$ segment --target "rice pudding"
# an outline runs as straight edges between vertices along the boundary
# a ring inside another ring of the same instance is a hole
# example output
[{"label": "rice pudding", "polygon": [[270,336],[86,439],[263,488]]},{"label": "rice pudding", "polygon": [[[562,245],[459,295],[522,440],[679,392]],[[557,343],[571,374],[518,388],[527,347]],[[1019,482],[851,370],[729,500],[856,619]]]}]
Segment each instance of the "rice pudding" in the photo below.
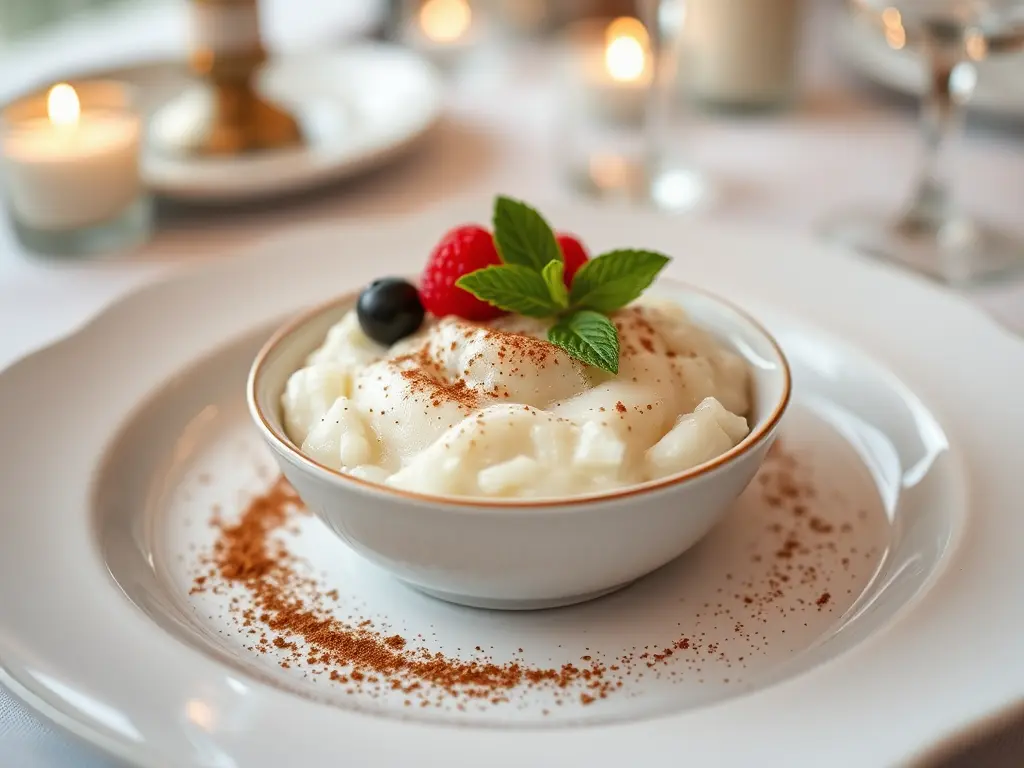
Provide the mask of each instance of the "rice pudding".
[{"label": "rice pudding", "polygon": [[630,486],[684,471],[725,453],[748,435],[752,379],[745,361],[691,321],[679,305],[642,299],[609,315],[619,335],[620,357],[616,375],[584,363],[545,339],[551,321],[511,314],[480,322],[457,317],[427,318],[416,332],[387,347],[368,338],[353,309],[329,330],[324,341],[290,377],[281,401],[287,434],[302,453],[323,466],[390,487],[441,496],[520,498],[575,496]]}]

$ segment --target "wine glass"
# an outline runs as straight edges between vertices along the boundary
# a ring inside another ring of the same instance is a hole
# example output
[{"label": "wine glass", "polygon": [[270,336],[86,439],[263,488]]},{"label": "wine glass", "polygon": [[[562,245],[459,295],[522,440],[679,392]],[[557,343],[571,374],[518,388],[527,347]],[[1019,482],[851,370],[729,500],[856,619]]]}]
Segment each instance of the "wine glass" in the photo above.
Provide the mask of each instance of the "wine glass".
[{"label": "wine glass", "polygon": [[895,215],[877,211],[856,211],[834,219],[826,225],[826,236],[872,255],[897,262],[946,284],[963,286],[989,279],[1024,266],[1024,241],[970,216],[956,203],[951,183],[944,173],[945,159],[952,140],[962,128],[963,106],[970,96],[977,78],[973,63],[985,57],[1024,48],[1024,0],[853,0],[854,8],[878,23],[891,43],[918,51],[926,64],[927,80],[920,117],[924,156],[907,206]]}]

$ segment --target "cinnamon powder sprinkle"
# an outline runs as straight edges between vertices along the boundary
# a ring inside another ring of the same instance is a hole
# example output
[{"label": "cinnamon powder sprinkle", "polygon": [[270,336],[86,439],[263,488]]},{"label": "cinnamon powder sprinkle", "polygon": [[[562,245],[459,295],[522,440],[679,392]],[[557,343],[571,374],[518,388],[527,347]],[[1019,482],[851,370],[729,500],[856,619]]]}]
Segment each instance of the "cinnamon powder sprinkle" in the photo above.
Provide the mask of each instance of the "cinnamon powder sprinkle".
[{"label": "cinnamon powder sprinkle", "polygon": [[483,339],[498,344],[498,356],[500,360],[516,358],[520,362],[527,361],[542,370],[547,362],[558,365],[557,357],[567,355],[553,344],[545,340],[526,334],[484,326],[480,326],[485,329]]},{"label": "cinnamon powder sprinkle", "polygon": [[[428,339],[417,349],[388,361],[407,382],[412,393],[427,399],[434,408],[453,403],[468,411],[479,408],[489,400],[511,397],[509,392],[500,387],[486,388],[469,384],[471,367],[480,362],[482,355],[476,355],[470,358],[460,376],[453,376],[448,367],[445,353],[457,350],[457,343],[453,342],[444,349],[436,349]],[[470,339],[479,334],[494,347],[501,367],[510,375],[525,377],[525,370],[543,369],[548,365],[559,365],[559,357],[567,357],[566,353],[548,341],[525,334],[465,322],[464,338]]]},{"label": "cinnamon powder sprinkle", "polygon": [[425,346],[416,352],[395,358],[390,364],[400,368],[400,375],[409,382],[411,391],[431,398],[432,407],[438,407],[443,403],[455,403],[469,410],[479,407],[481,393],[469,386],[465,379],[457,378],[452,381],[448,381],[439,361],[431,355],[429,347]]},{"label": "cinnamon powder sprinkle", "polygon": [[[225,584],[244,588],[252,599],[252,606],[241,611],[244,626],[260,636],[254,648],[258,652],[286,649],[292,652],[286,663],[331,666],[330,679],[340,682],[372,683],[409,693],[427,688],[450,696],[491,701],[516,688],[547,688],[567,693],[582,688],[592,698],[603,698],[616,687],[605,665],[596,659],[585,666],[535,667],[515,660],[499,663],[488,658],[464,660],[422,648],[409,648],[407,639],[399,635],[384,636],[369,619],[355,623],[334,618],[308,597],[312,580],[299,574],[291,554],[271,535],[286,524],[288,517],[301,509],[300,500],[282,477],[266,492],[252,501],[235,524],[214,523],[221,529],[211,554],[210,568]],[[197,577],[192,591],[200,591],[209,586],[206,578]],[[265,626],[269,633],[260,633],[256,626]],[[295,640],[305,643],[301,651]]]},{"label": "cinnamon powder sprinkle", "polygon": [[[326,591],[306,564],[290,553],[279,535],[293,531],[298,516],[308,514],[291,486],[282,478],[250,502],[235,522],[227,523],[215,513],[210,523],[218,532],[212,548],[200,558],[201,571],[194,578],[191,593],[230,594],[230,614],[253,652],[272,655],[281,668],[322,676],[348,693],[378,697],[393,691],[406,706],[464,708],[471,702],[478,707],[507,704],[515,693],[544,690],[555,704],[591,704],[628,688],[626,684],[648,675],[703,679],[705,662],[743,669],[752,655],[763,652],[769,641],[759,628],[783,610],[802,622],[801,613],[830,611],[835,585],[829,572],[848,570],[853,547],[837,552],[837,541],[849,535],[849,526],[830,522],[813,514],[819,493],[795,459],[777,441],[753,486],[760,499],[765,528],[758,549],[750,554],[754,569],[744,576],[726,575],[719,592],[731,592],[734,603],[707,603],[675,641],[608,653],[586,647],[575,663],[539,665],[526,662],[522,647],[505,659],[495,659],[479,645],[465,657],[426,648],[424,636],[385,631],[372,620],[355,613],[343,619],[331,610],[341,598],[337,587]],[[720,622],[729,629],[714,641],[705,633]]]}]

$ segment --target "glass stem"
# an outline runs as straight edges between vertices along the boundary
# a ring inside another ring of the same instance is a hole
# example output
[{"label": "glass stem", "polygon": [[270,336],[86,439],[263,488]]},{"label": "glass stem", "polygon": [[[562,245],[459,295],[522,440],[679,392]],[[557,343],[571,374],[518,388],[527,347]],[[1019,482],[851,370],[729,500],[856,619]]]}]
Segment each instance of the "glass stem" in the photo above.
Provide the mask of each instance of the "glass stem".
[{"label": "glass stem", "polygon": [[950,220],[953,212],[953,201],[946,173],[946,157],[949,147],[962,132],[963,124],[962,94],[958,92],[956,85],[958,67],[965,61],[964,30],[957,24],[933,24],[926,26],[922,48],[927,68],[927,82],[921,108],[921,127],[924,143],[923,160],[910,206],[904,220],[909,225],[934,230]]}]

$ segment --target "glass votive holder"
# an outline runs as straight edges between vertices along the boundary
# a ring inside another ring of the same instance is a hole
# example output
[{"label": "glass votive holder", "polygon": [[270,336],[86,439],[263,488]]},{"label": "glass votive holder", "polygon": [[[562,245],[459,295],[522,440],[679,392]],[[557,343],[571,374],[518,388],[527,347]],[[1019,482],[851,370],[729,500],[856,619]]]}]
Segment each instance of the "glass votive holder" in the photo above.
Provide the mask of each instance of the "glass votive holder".
[{"label": "glass votive holder", "polygon": [[61,256],[92,254],[125,250],[146,240],[152,229],[152,204],[140,174],[144,122],[127,85],[114,81],[97,80],[72,84],[61,83],[11,102],[0,113],[0,137],[6,209],[14,232],[24,247],[37,253]]},{"label": "glass votive holder", "polygon": [[671,211],[689,210],[705,202],[710,192],[704,176],[691,169],[676,148],[675,105],[669,101],[673,95],[674,46],[662,46],[659,38],[652,39],[645,24],[632,16],[612,19],[587,19],[570,25],[562,47],[559,152],[568,181],[576,191],[591,197],[635,203]]},{"label": "glass votive holder", "polygon": [[399,40],[420,53],[442,69],[449,70],[461,66],[469,59],[480,53],[491,36],[490,18],[481,0],[402,0],[403,20],[399,26]]},{"label": "glass votive holder", "polygon": [[561,145],[559,152],[571,185],[590,196],[633,196],[644,184],[643,158],[645,151],[644,120],[650,93],[652,74],[650,46],[646,30],[639,20],[625,17],[618,19],[591,18],[574,23],[567,29],[561,53],[560,70]]}]

